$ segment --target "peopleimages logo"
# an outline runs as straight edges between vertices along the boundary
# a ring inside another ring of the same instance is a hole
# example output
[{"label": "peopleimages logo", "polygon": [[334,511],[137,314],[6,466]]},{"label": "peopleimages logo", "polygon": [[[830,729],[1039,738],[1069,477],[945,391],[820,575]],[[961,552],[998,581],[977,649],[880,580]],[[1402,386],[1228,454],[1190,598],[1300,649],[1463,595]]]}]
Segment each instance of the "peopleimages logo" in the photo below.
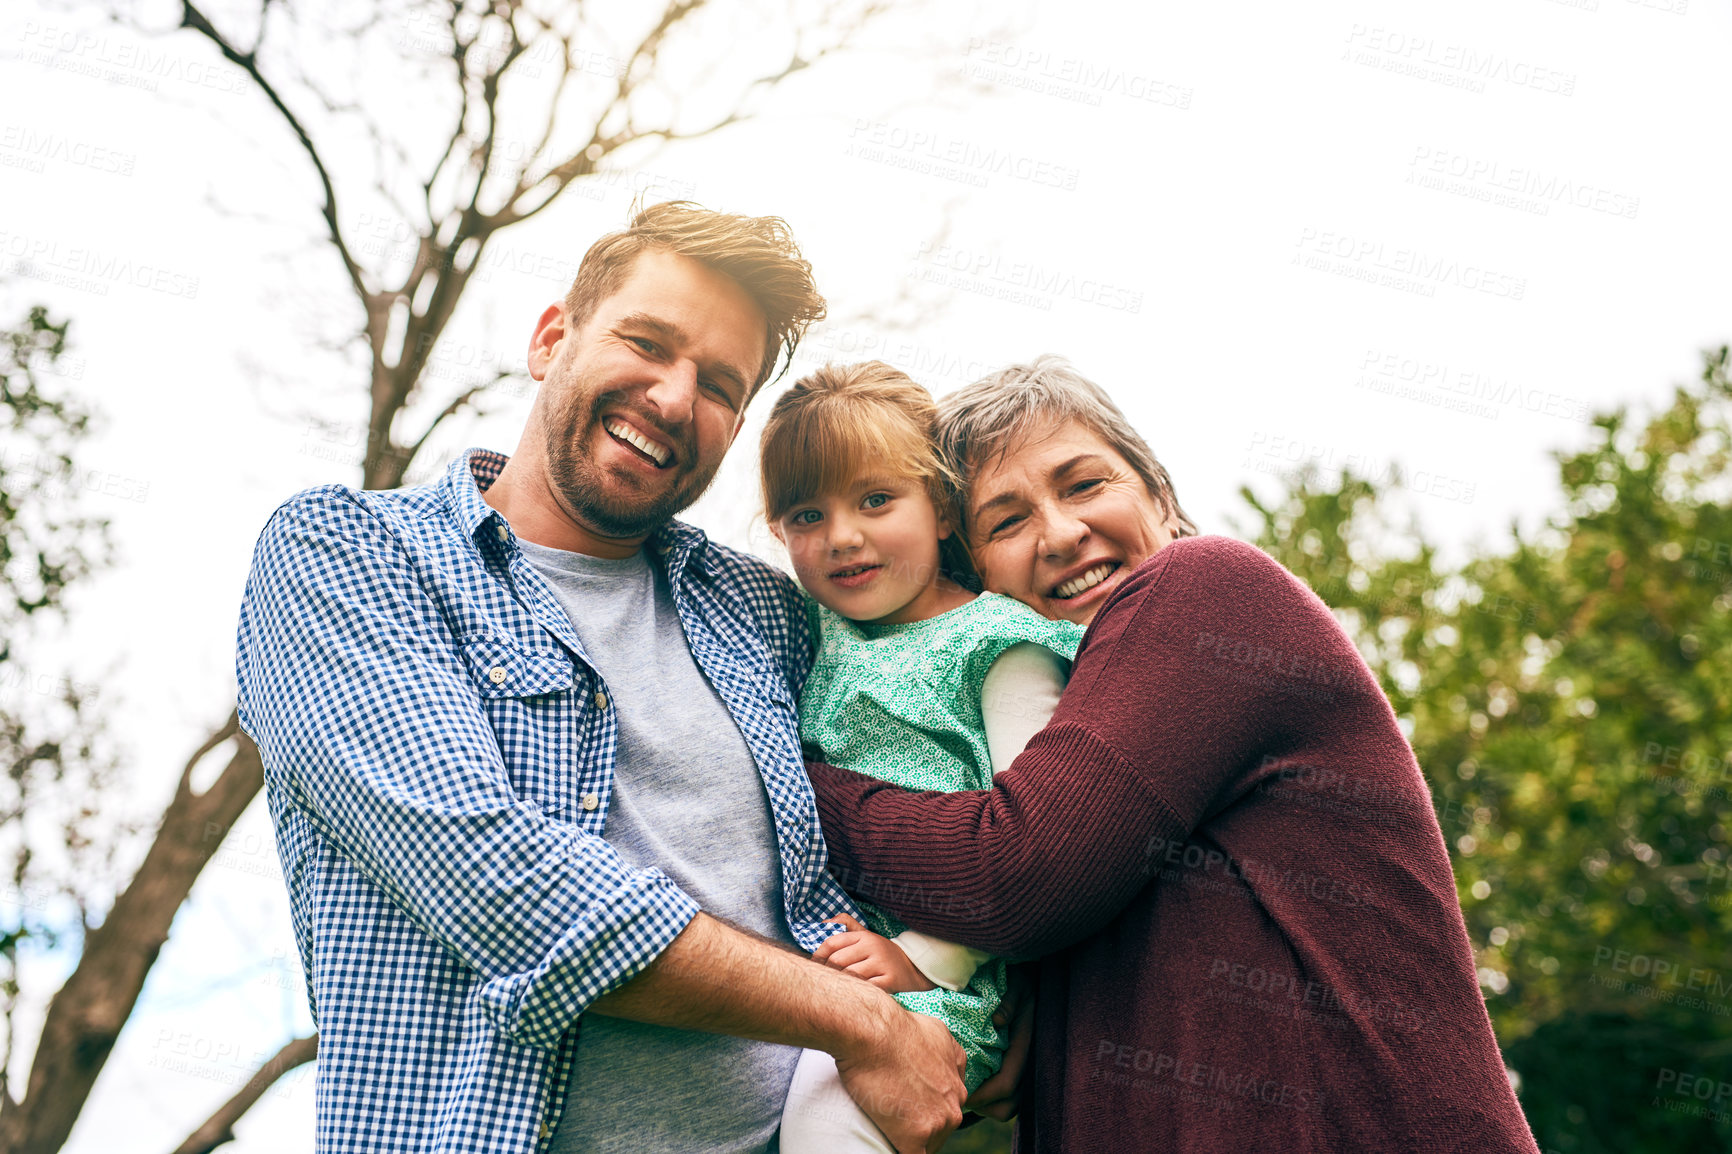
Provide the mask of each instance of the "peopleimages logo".
[{"label": "peopleimages logo", "polygon": [[972,64],[963,71],[967,77],[1092,105],[1101,105],[1103,97],[1109,95],[1181,110],[1189,109],[1193,93],[1191,88],[1169,82],[1150,73],[1078,57],[1066,56],[1043,50],[1030,50],[1010,42],[976,37],[970,39],[967,55]]},{"label": "peopleimages logo", "polygon": [[1546,216],[1551,206],[1560,204],[1626,219],[1636,219],[1641,198],[1526,166],[1506,164],[1502,161],[1420,144],[1409,163],[1408,183],[1477,198]]},{"label": "peopleimages logo", "polygon": [[1336,990],[1323,982],[1276,969],[1221,957],[1210,957],[1206,980],[1220,989],[1233,990],[1232,994],[1219,993],[1218,1000],[1258,1010],[1282,1012],[1284,1016],[1343,1025],[1353,1019],[1376,1021],[1409,1033],[1426,1029],[1429,1021],[1391,997],[1375,997],[1362,992]]},{"label": "peopleimages logo", "polygon": [[1249,452],[1239,467],[1295,481],[1308,469],[1322,471],[1345,469],[1381,488],[1395,488],[1448,501],[1470,504],[1476,499],[1477,483],[1424,468],[1406,471],[1392,461],[1385,461],[1368,452],[1344,450],[1333,446],[1263,430],[1254,430],[1249,443]]},{"label": "peopleimages logo", "polygon": [[[137,159],[136,154],[128,153],[51,132],[40,132],[23,125],[12,123],[0,128],[0,153],[14,154],[28,162],[33,171],[42,171],[47,162],[55,162],[121,176],[132,176]],[[5,158],[0,158],[0,163],[6,163]]]},{"label": "peopleimages logo", "polygon": [[1725,1000],[1732,995],[1732,982],[1724,973],[1658,955],[1642,954],[1603,945],[1596,948],[1593,964],[1596,971],[1592,983],[1650,1000],[1724,1016],[1732,1015],[1732,1005]]},{"label": "peopleimages logo", "polygon": [[1049,310],[1054,300],[1063,299],[1120,312],[1137,313],[1142,309],[1143,293],[1065,269],[1007,257],[998,251],[921,242],[915,254],[915,262],[931,273],[921,279]]},{"label": "peopleimages logo", "polygon": [[105,296],[110,285],[119,284],[189,300],[197,298],[200,279],[180,271],[135,261],[126,255],[80,246],[63,246],[56,240],[0,231],[0,256],[12,258],[13,263],[6,271],[22,276],[42,280]]},{"label": "peopleimages logo", "polygon": [[95,34],[87,30],[45,25],[25,20],[19,39],[34,50],[25,55],[33,63],[155,92],[159,81],[167,80],[226,93],[245,93],[250,86],[250,77],[238,68],[184,57],[165,51],[148,41],[141,43]]},{"label": "peopleimages logo", "polygon": [[1429,254],[1415,248],[1390,246],[1381,240],[1304,226],[1296,243],[1298,251],[1291,262],[1315,268],[1315,261],[1336,261],[1344,269],[1356,271],[1365,279],[1378,282],[1381,274],[1434,290],[1440,284],[1518,302],[1525,296],[1526,279],[1477,264]]},{"label": "peopleimages logo", "polygon": [[1452,365],[1443,360],[1368,347],[1353,386],[1494,420],[1503,412],[1517,412],[1587,424],[1592,418],[1590,406],[1581,400],[1547,390],[1524,386],[1486,370]]},{"label": "peopleimages logo", "polygon": [[1081,173],[1077,168],[1011,149],[919,129],[913,129],[858,117],[850,133],[846,155],[930,174],[955,171],[972,179],[968,182],[984,186],[990,177],[998,176],[1066,191],[1075,191]]},{"label": "peopleimages logo", "polygon": [[1139,1090],[1172,1093],[1185,1087],[1216,1093],[1220,1106],[1229,1107],[1241,1101],[1294,1109],[1302,1112],[1321,1111],[1325,1099],[1322,1090],[1288,1083],[1257,1070],[1237,1070],[1170,1055],[1105,1037],[1097,1045],[1094,1068],[1086,1077],[1090,1080],[1101,1080]]},{"label": "peopleimages logo", "polygon": [[1440,42],[1430,36],[1355,23],[1348,34],[1346,58],[1361,64],[1481,92],[1490,81],[1562,96],[1573,95],[1577,75],[1538,65],[1500,52],[1449,42]]},{"label": "peopleimages logo", "polygon": [[1199,889],[1229,893],[1257,900],[1294,895],[1345,907],[1378,906],[1374,893],[1359,883],[1242,856],[1232,858],[1221,851],[1179,838],[1168,838],[1153,834],[1145,845],[1144,872]]}]

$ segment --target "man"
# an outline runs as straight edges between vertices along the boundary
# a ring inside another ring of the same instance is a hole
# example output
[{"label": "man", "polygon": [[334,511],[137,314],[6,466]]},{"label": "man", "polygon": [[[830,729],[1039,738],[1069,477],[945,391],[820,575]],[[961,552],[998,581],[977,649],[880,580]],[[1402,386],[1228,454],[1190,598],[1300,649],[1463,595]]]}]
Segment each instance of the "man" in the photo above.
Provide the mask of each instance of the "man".
[{"label": "man", "polygon": [[514,457],[470,449],[433,485],[387,493],[323,485],[279,507],[260,537],[240,617],[237,664],[241,724],[258,744],[320,1041],[317,1101],[320,1150],[761,1151],[771,1145],[799,1046],[833,1053],[849,1090],[901,1150],[934,1149],[959,1119],[961,1050],[936,1021],[905,1013],[887,993],[805,956],[838,927],[820,920],[851,907],[831,880],[799,744],[794,703],[811,657],[801,601],[788,578],[670,518],[704,491],[741,426],[747,403],[824,305],[782,221],[729,216],[678,203],[654,206],[589,249],[567,298],[544,311],[532,337],[528,370],[542,385]]}]

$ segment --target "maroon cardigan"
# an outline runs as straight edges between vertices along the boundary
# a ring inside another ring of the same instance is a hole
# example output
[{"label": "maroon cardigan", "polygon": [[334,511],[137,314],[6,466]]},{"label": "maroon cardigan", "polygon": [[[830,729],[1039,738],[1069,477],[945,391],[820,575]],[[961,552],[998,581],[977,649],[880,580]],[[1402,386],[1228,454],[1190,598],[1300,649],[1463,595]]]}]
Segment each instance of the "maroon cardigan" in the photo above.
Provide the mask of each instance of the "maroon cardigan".
[{"label": "maroon cardigan", "polygon": [[1041,957],[1033,1054],[1023,1082],[1018,1150],[1046,1152],[1397,1151],[1537,1152],[1506,1076],[1481,995],[1439,824],[1413,754],[1372,674],[1324,604],[1267,554],[1229,538],[1176,540],[1127,578],[1090,627],[1053,720],[986,792],[912,793],[824,764],[809,766],[834,869],[846,887],[922,930],[1013,958]]}]

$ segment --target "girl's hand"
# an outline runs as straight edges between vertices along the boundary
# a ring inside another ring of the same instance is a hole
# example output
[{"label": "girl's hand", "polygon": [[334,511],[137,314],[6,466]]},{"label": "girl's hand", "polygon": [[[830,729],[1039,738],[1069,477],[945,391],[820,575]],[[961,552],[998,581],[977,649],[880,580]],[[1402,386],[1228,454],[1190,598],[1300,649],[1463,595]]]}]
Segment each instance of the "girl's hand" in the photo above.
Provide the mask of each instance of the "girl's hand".
[{"label": "girl's hand", "polygon": [[823,942],[813,954],[815,959],[864,980],[890,993],[925,991],[936,988],[913,964],[894,942],[870,931],[846,913],[839,913],[827,920],[846,927],[847,932],[835,935]]}]

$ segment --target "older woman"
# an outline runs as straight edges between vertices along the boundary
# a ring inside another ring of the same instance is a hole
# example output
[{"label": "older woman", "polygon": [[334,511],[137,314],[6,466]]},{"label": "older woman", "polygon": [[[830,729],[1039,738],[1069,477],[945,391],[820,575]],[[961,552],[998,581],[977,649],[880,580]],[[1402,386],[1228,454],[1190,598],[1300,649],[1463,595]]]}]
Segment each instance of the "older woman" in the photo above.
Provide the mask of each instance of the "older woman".
[{"label": "older woman", "polygon": [[1374,677],[1321,601],[1265,553],[1228,538],[1195,536],[1163,469],[1105,394],[1054,357],[999,372],[944,399],[941,420],[946,449],[964,482],[960,511],[985,587],[1016,597],[1050,617],[1090,624],[1055,716],[987,792],[909,793],[828,765],[810,766],[830,851],[844,884],[921,930],[1010,957],[1041,957],[1033,1051],[1022,1083],[1022,1151],[1536,1151],[1504,1071],[1480,993],[1442,837],[1419,768]]}]

